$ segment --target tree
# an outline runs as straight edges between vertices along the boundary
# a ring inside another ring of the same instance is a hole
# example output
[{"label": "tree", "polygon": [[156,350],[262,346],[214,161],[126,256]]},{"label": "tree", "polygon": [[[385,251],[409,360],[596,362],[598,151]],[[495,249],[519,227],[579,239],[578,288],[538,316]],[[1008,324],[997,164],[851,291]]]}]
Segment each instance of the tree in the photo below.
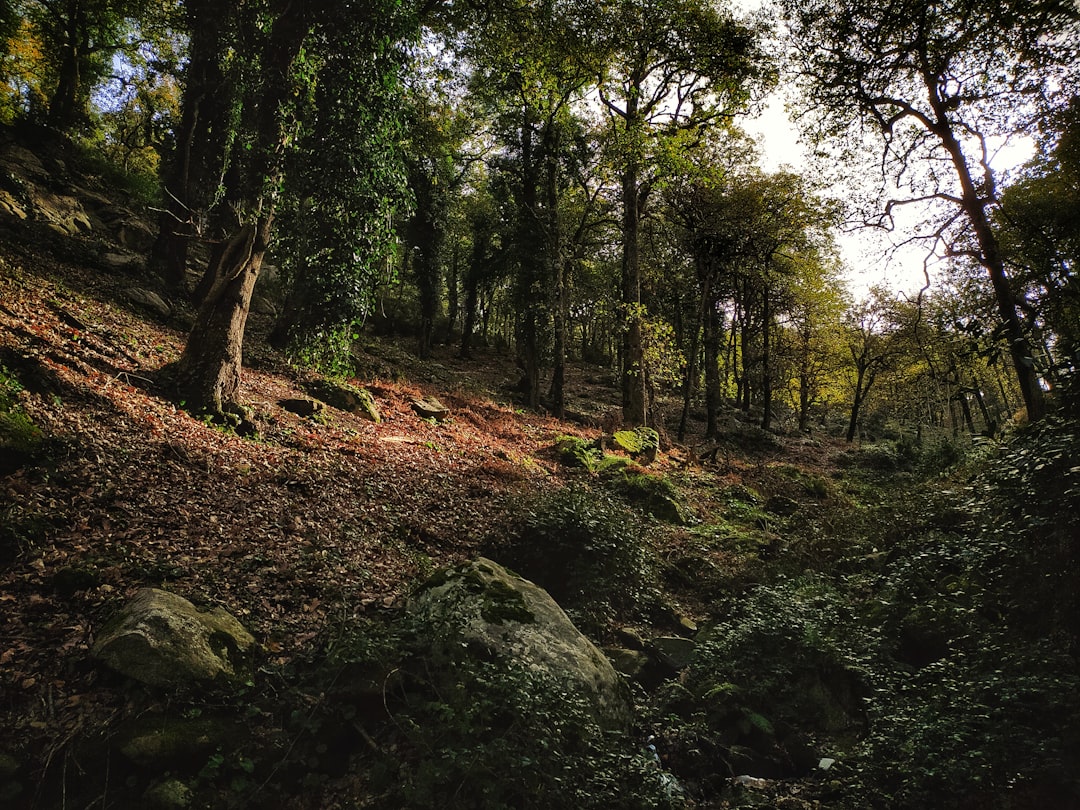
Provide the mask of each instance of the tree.
[{"label": "tree", "polygon": [[1066,83],[1065,72],[1076,67],[1079,8],[1068,0],[1007,0],[990,4],[975,0],[903,0],[887,3],[864,0],[776,0],[786,28],[792,65],[800,80],[805,118],[813,122],[818,139],[850,137],[860,144],[866,132],[876,132],[882,143],[880,166],[885,180],[914,191],[911,196],[886,202],[881,223],[888,224],[897,205],[930,199],[951,207],[931,237],[949,253],[970,255],[985,268],[994,291],[999,322],[1031,420],[1041,418],[1044,408],[1033,348],[1020,320],[1018,290],[1006,269],[991,213],[998,200],[997,179],[991,165],[993,141],[1030,132],[1034,122],[1045,113],[1054,90]]},{"label": "tree", "polygon": [[823,256],[809,255],[799,262],[798,269],[791,281],[793,303],[788,312],[785,336],[788,344],[787,351],[792,363],[793,404],[798,420],[798,431],[809,432],[811,408],[818,404],[825,394],[838,352],[841,322],[847,299],[839,266]]},{"label": "tree", "polygon": [[298,122],[283,176],[279,242],[275,252],[288,288],[286,302],[271,335],[272,343],[330,368],[338,367],[348,357],[356,327],[374,307],[377,282],[383,278],[397,240],[397,220],[408,219],[412,204],[407,186],[405,146],[408,123],[402,75],[407,56],[404,46],[414,30],[415,17],[394,0],[380,4],[364,3],[344,7],[344,19],[332,9],[318,32],[307,86],[312,88],[305,105],[298,111]]},{"label": "tree", "polygon": [[883,289],[873,289],[868,299],[850,310],[845,320],[845,339],[851,362],[853,377],[850,382],[851,392],[851,403],[846,442],[854,441],[860,422],[861,415],[870,393],[882,372],[888,369],[895,351],[893,344],[893,325],[890,320],[891,299]]},{"label": "tree", "polygon": [[220,231],[230,226],[226,219],[228,208],[220,199],[238,125],[236,118],[241,108],[239,64],[229,57],[237,41],[241,5],[234,0],[222,3],[217,0],[187,0],[184,5],[184,24],[189,36],[188,60],[182,75],[181,113],[173,133],[173,151],[161,176],[165,199],[158,223],[158,235],[150,255],[150,264],[160,271],[171,288],[182,290],[186,280],[189,248],[193,240],[200,238],[223,240]]},{"label": "tree", "polygon": [[620,178],[622,270],[622,421],[633,426],[646,423],[646,403],[642,343],[640,224],[656,178],[646,167],[647,156],[664,151],[663,141],[674,151],[673,140],[691,137],[731,115],[767,84],[771,76],[767,60],[758,45],[757,32],[706,0],[678,0],[672,3],[655,0],[619,0],[610,26],[614,39],[615,57],[600,86],[600,96],[610,120],[613,158]]},{"label": "tree", "polygon": [[498,147],[491,164],[492,171],[505,177],[514,202],[513,234],[505,246],[516,270],[513,283],[516,302],[515,346],[523,373],[522,388],[530,408],[540,405],[542,365],[550,345],[554,368],[551,387],[553,411],[561,412],[567,338],[566,272],[569,254],[561,204],[573,185],[570,175],[574,143],[579,129],[577,110],[590,84],[602,70],[607,44],[598,40],[594,6],[570,0],[547,0],[538,4],[517,0],[493,7],[471,26],[461,54],[472,64],[471,89],[474,96],[482,100],[492,118],[491,134]]},{"label": "tree", "polygon": [[109,72],[111,56],[120,49],[134,44],[131,35],[134,18],[154,8],[155,3],[138,0],[28,0],[23,5],[23,12],[43,47],[43,64],[46,74],[45,89],[47,96],[45,118],[50,125],[62,132],[68,132],[89,122],[91,92],[97,82]]},{"label": "tree", "polygon": [[[239,391],[243,338],[253,287],[272,237],[279,201],[289,181],[289,159],[304,134],[304,116],[321,98],[320,119],[313,131],[335,137],[314,147],[309,143],[306,156],[320,155],[327,160],[322,169],[356,170],[349,151],[340,153],[348,138],[362,128],[357,106],[366,103],[366,92],[373,87],[385,91],[387,78],[399,69],[390,35],[400,23],[400,5],[388,0],[385,8],[372,8],[371,3],[294,3],[289,0],[269,0],[258,9],[243,8],[237,58],[242,60],[240,110],[235,124],[228,120],[217,122],[218,126],[235,126],[233,137],[241,147],[233,150],[225,175],[224,195],[236,217],[233,226],[212,257],[206,276],[210,281],[181,357],[172,370],[179,397],[192,409],[220,418],[243,419]],[[325,180],[316,187],[308,174],[300,189],[325,192],[324,202],[335,205],[318,224],[328,224],[331,237],[343,236],[357,250],[357,233],[370,209],[350,211]],[[315,79],[326,69],[326,94],[320,97]],[[343,250],[342,240],[330,239],[332,249]],[[330,256],[326,266],[333,267],[339,255]],[[332,46],[320,52],[321,42]]]},{"label": "tree", "polygon": [[1080,98],[1074,98],[1044,135],[1044,143],[1039,155],[1025,168],[1021,177],[1004,191],[1000,208],[995,213],[995,223],[999,229],[1006,261],[1021,285],[1030,327],[1043,335],[1043,344],[1047,359],[1046,372],[1052,385],[1069,393],[1073,408],[1080,400],[1080,280],[1077,269],[1080,264],[1080,220],[1076,213],[1080,208]]}]

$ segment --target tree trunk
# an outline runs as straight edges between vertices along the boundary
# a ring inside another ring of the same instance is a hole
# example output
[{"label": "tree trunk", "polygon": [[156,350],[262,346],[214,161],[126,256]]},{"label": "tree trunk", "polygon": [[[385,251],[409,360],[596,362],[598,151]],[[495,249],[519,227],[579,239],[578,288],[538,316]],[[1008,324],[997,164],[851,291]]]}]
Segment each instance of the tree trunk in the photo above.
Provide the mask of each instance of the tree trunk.
[{"label": "tree trunk", "polygon": [[767,282],[763,283],[762,302],[762,398],[763,414],[761,426],[762,430],[770,430],[771,424],[772,384],[770,364],[770,338],[771,326],[770,293]]},{"label": "tree trunk", "polygon": [[552,412],[558,419],[565,416],[565,382],[566,370],[568,301],[565,264],[562,258],[562,240],[560,216],[558,209],[558,167],[559,135],[556,124],[549,118],[545,143],[545,190],[547,218],[545,254],[553,289],[552,313],[553,317],[553,370],[550,394]]},{"label": "tree trunk", "polygon": [[798,428],[800,433],[807,433],[809,426],[808,420],[809,414],[810,392],[810,332],[809,328],[800,329],[801,353],[799,375],[799,407]]},{"label": "tree trunk", "polygon": [[213,269],[215,283],[201,305],[183,353],[175,368],[175,382],[178,396],[190,410],[218,416],[242,415],[239,398],[240,373],[242,365],[242,344],[253,289],[261,267],[270,231],[271,220],[263,217],[257,224],[244,227],[231,237]]},{"label": "tree trunk", "polygon": [[150,256],[151,265],[159,270],[170,288],[184,290],[189,248],[194,238],[210,237],[211,201],[222,179],[232,127],[231,109],[235,100],[234,83],[227,81],[221,62],[228,46],[228,34],[235,9],[235,2],[223,3],[218,0],[191,0],[186,4],[188,25],[191,35],[182,101],[181,119],[175,133],[176,145],[164,177],[165,198],[164,209],[159,216],[159,232]]},{"label": "tree trunk", "polygon": [[[639,170],[637,156],[631,153],[622,174],[621,187],[623,209],[622,216],[622,314],[624,321],[622,331],[622,410],[624,426],[643,426],[646,422],[646,404],[642,330],[640,252],[639,238],[640,218],[639,202]],[[638,95],[633,91],[628,98],[625,118],[627,131],[632,133],[642,126],[638,111]]]},{"label": "tree trunk", "polygon": [[961,186],[961,205],[971,224],[979,247],[981,263],[989,274],[999,315],[1009,347],[1014,369],[1030,421],[1037,421],[1045,415],[1045,400],[1036,369],[1032,347],[1023,329],[1017,309],[1017,301],[1004,265],[1004,260],[986,209],[995,196],[993,177],[988,169],[985,180],[987,188],[980,194],[972,175],[966,158],[948,120],[948,110],[938,110],[939,120],[945,122],[937,127],[937,133],[952,161]]},{"label": "tree trunk", "polygon": [[862,401],[865,394],[863,388],[863,384],[866,372],[865,368],[860,366],[857,371],[857,378],[853,401],[850,413],[849,424],[846,436],[846,442],[850,443],[853,442],[856,434]]},{"label": "tree trunk", "polygon": [[[701,334],[709,300],[711,296],[711,284],[706,276],[702,287],[701,298],[696,319],[690,338],[687,367],[684,380],[683,395],[683,406],[679,424],[677,437],[680,442],[684,441],[687,428],[689,415],[694,389],[697,382],[698,370],[697,366],[699,351],[699,338]],[[705,273],[699,268],[699,277],[704,277]]]},{"label": "tree trunk", "polygon": [[86,110],[80,110],[80,101],[82,78],[82,61],[88,48],[86,11],[81,0],[64,4],[68,16],[60,21],[62,43],[57,74],[57,84],[48,102],[48,118],[50,125],[62,132],[70,132],[79,122]]},{"label": "tree trunk", "polygon": [[[293,91],[291,68],[309,32],[311,6],[283,0],[274,10],[273,25],[260,60],[265,81],[257,105],[251,105],[251,130],[256,139],[249,155],[247,182],[237,186],[236,194],[253,221],[237,229],[215,254],[205,276],[209,286],[182,354],[173,371],[178,393],[189,409],[221,419],[243,415],[239,395],[243,339],[252,294],[271,235],[276,198],[273,190],[282,184],[289,123],[282,107]],[[224,126],[230,122],[218,121],[215,125]]]},{"label": "tree trunk", "polygon": [[721,402],[721,392],[719,370],[720,340],[722,331],[722,318],[711,294],[709,304],[704,316],[704,334],[705,396],[707,420],[706,438],[715,438],[719,431],[718,418]]}]

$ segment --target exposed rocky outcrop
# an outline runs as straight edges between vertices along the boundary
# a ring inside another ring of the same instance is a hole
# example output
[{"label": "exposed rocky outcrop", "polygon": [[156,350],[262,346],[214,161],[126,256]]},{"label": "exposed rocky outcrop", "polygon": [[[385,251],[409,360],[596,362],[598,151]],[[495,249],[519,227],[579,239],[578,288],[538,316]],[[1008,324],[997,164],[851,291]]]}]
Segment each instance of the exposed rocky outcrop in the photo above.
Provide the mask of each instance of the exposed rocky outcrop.
[{"label": "exposed rocky outcrop", "polygon": [[[544,673],[555,684],[591,706],[597,722],[605,727],[624,730],[629,726],[631,709],[625,686],[609,661],[574,625],[546,591],[483,557],[473,562],[439,572],[426,583],[409,603],[409,614],[422,632],[430,632],[429,643],[433,649],[441,647],[470,650],[478,659],[493,660],[509,669]],[[440,675],[456,683],[464,677],[460,666]],[[454,662],[456,655],[446,655],[441,659]],[[559,701],[558,694],[551,694],[549,700]],[[434,653],[431,660],[440,661],[440,656]]]}]

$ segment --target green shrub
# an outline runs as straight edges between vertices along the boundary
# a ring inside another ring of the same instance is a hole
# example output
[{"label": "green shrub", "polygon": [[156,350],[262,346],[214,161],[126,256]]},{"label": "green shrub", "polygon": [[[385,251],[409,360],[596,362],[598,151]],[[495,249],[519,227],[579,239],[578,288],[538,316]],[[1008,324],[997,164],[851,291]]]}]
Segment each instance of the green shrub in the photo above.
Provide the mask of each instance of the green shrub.
[{"label": "green shrub", "polygon": [[663,521],[682,525],[689,522],[690,514],[680,491],[668,478],[643,472],[629,468],[616,469],[617,474],[610,477],[616,491],[632,504],[640,506],[646,513]]},{"label": "green shrub", "polygon": [[965,495],[939,490],[923,499],[934,504],[924,530],[912,532],[895,544],[876,590],[877,606],[866,613],[895,643],[878,667],[892,666],[869,707],[870,731],[852,761],[851,798],[858,806],[953,808],[980,796],[980,806],[1010,806],[1005,796],[1023,796],[1025,791],[1072,797],[1055,806],[1075,806],[1080,800],[1074,753],[1080,749],[1080,682],[1075,663],[1080,647],[1080,576],[1076,564],[1080,526],[1080,430],[1074,422],[1049,420],[1018,432],[994,454],[985,456],[982,471],[969,482]]},{"label": "green shrub", "polygon": [[514,509],[517,525],[512,529],[510,539],[490,552],[493,557],[542,587],[587,630],[597,629],[616,616],[631,613],[645,595],[652,577],[640,520],[636,514],[600,488],[577,484],[518,503]]}]

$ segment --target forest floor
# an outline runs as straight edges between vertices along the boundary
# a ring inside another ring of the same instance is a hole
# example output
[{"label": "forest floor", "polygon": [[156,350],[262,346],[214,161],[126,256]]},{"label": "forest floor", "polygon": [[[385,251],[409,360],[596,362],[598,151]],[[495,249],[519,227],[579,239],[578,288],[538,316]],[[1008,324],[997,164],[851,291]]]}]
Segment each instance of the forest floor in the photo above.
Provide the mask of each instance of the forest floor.
[{"label": "forest floor", "polygon": [[[0,476],[0,728],[45,769],[67,758],[71,740],[132,711],[132,695],[89,656],[97,630],[140,587],[165,587],[201,604],[220,605],[239,618],[260,643],[266,672],[282,672],[325,646],[327,637],[352,620],[397,610],[417,580],[443,565],[475,556],[508,530],[514,502],[589,473],[560,466],[553,446],[560,435],[597,438],[603,418],[618,408],[611,370],[577,364],[570,370],[570,408],[581,416],[573,423],[526,411],[513,400],[517,375],[512,356],[491,352],[463,362],[451,346],[438,347],[432,360],[417,360],[410,341],[365,336],[357,355],[358,383],[375,395],[382,422],[331,409],[318,422],[287,412],[278,402],[304,396],[308,375],[263,346],[269,320],[255,315],[249,329],[241,396],[253,411],[259,435],[246,439],[188,415],[156,387],[155,371],[179,356],[190,320],[189,310],[162,319],[126,302],[129,290],[149,279],[87,267],[20,238],[0,239],[0,364],[23,385],[17,404],[46,437],[43,457]],[[799,501],[802,542],[759,524],[750,545],[703,544],[692,527],[653,523],[649,540],[669,573],[665,585],[671,618],[701,619],[717,589],[760,577],[763,550],[788,545],[797,568],[830,542],[820,528],[853,500],[835,486],[807,487],[806,480],[829,481],[848,449],[838,439],[770,436],[765,441],[724,444],[711,462],[698,461],[700,448],[668,444],[648,472],[677,480],[700,524],[724,508],[717,494],[737,484]],[[420,396],[436,396],[452,413],[443,423],[419,418],[409,405]]]}]

